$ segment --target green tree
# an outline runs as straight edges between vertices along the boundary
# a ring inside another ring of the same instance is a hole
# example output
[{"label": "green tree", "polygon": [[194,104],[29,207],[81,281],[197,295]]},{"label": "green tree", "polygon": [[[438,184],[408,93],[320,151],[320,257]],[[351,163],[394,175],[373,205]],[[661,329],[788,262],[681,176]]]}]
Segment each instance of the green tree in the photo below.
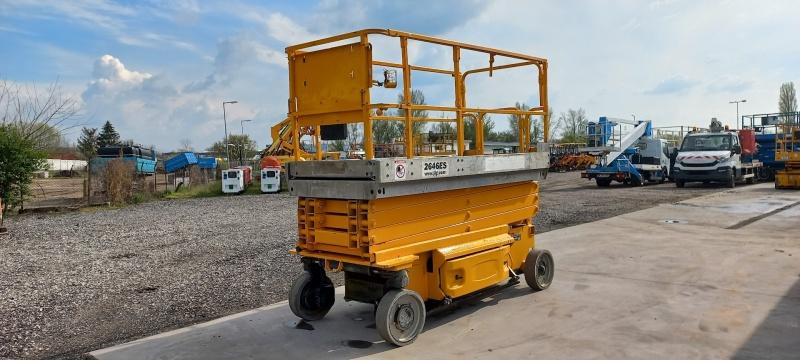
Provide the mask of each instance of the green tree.
[{"label": "green tree", "polygon": [[19,129],[6,125],[0,125],[0,198],[2,198],[3,207],[1,211],[5,213],[8,209],[17,207],[21,204],[25,197],[29,195],[34,172],[45,169],[46,165],[44,152],[38,149],[34,141],[25,138]]},{"label": "green tree", "polygon": [[[796,93],[795,88],[793,82],[788,82],[781,85],[779,95],[779,113],[792,113],[797,112],[797,104]],[[787,116],[785,121],[789,121],[793,117]]]},{"label": "green tree", "polygon": [[443,122],[437,122],[433,125],[432,130],[434,133],[445,134],[455,134],[456,130],[456,129],[453,123],[449,122]]},{"label": "green tree", "polygon": [[[519,139],[520,128],[519,127],[519,123],[521,116],[514,114],[508,115],[508,119],[509,123],[510,131],[514,139]],[[515,102],[515,109],[526,111],[531,107],[524,103]]]},{"label": "green tree", "polygon": [[0,81],[0,197],[3,201],[3,207],[0,211],[4,212],[21,204],[30,193],[30,187],[33,177],[33,172],[45,169],[46,150],[62,146],[61,130],[71,128],[68,123],[78,115],[80,109],[77,101],[63,92],[57,82],[40,92],[39,87],[11,84],[5,81]]},{"label": "green tree", "polygon": [[107,121],[102,127],[100,133],[98,137],[98,147],[102,147],[118,145],[120,144],[120,137],[119,133],[115,130],[114,126],[109,122],[111,121]]},{"label": "green tree", "polygon": [[377,120],[372,122],[372,130],[373,142],[376,144],[385,144],[392,143],[394,139],[400,138],[403,134],[402,129],[402,123],[397,121]]},{"label": "green tree", "polygon": [[474,145],[476,139],[476,135],[475,128],[478,120],[483,120],[483,134],[485,140],[490,140],[489,138],[494,128],[494,123],[490,116],[486,113],[466,113],[464,116],[464,134],[466,140],[472,140]]},{"label": "green tree", "polygon": [[333,140],[328,143],[328,150],[326,151],[333,152],[337,152],[346,151],[347,144],[345,140]]},{"label": "green tree", "polygon": [[[228,139],[229,144],[228,149],[230,152],[227,157],[233,162],[234,161],[238,162],[242,160],[246,160],[255,155],[257,151],[255,142],[246,134],[243,135],[229,134]],[[224,139],[212,144],[207,150],[223,156],[226,154],[226,148]]]},{"label": "green tree", "polygon": [[[421,90],[417,89],[412,91],[411,96],[411,104],[418,105],[426,105],[424,93]],[[416,135],[424,132],[427,125],[425,121],[414,121],[412,127],[412,133]],[[417,118],[428,118],[428,110],[411,110],[411,116]],[[398,94],[398,103],[402,104],[405,102],[403,94]],[[397,109],[398,116],[405,116],[405,109]],[[404,133],[404,124],[400,123],[400,133]]]},{"label": "green tree", "polygon": [[81,131],[81,135],[78,140],[77,145],[78,150],[83,156],[87,161],[95,156],[97,152],[98,145],[97,128],[91,128],[83,127]]}]

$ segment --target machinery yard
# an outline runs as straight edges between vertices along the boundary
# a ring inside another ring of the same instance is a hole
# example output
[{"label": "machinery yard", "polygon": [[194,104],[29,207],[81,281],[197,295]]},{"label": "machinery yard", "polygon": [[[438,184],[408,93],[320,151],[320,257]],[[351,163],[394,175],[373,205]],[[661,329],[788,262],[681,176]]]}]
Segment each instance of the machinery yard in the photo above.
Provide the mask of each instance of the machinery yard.
[{"label": "machinery yard", "polygon": [[[289,254],[296,232],[294,217],[296,198],[283,193],[269,196],[245,196],[153,202],[115,210],[95,210],[49,215],[30,214],[9,219],[10,235],[0,239],[0,256],[8,260],[0,263],[0,274],[16,274],[0,278],[0,318],[4,319],[0,342],[0,357],[18,357],[75,356],[98,348],[285,300],[291,282],[301,267],[299,260]],[[598,190],[594,183],[578,177],[576,172],[550,173],[542,183],[541,209],[535,221],[538,233],[549,231],[720,191],[717,187],[696,185],[677,190],[672,183],[635,188],[620,185]],[[333,279],[341,285],[341,276]],[[146,226],[149,232],[139,231]]]},{"label": "machinery yard", "polygon": [[130,2],[114,0],[43,3],[14,0],[0,6],[0,43],[12,50],[0,66],[11,77],[0,80],[0,358],[89,360],[242,359],[800,359],[800,115],[794,81],[797,56],[786,44],[799,3],[785,1],[754,6],[746,2],[452,2],[412,3],[319,1],[303,2]]},{"label": "machinery yard", "polygon": [[[397,348],[386,344],[375,334],[372,306],[341,301],[342,287],[337,292],[339,299],[326,320],[299,324],[284,302],[212,321],[91,353],[98,359],[125,359],[255,357],[265,354],[275,358],[370,358],[393,359],[418,358],[457,359],[466,358],[504,358],[579,359],[612,358],[688,359],[692,358],[787,359],[796,357],[800,335],[800,268],[796,265],[800,250],[795,235],[789,232],[800,213],[800,194],[775,192],[768,183],[718,193],[542,234],[537,240],[558,256],[560,273],[550,290],[532,293],[524,284],[491,290],[457,304],[453,310],[430,316],[425,333],[413,345]],[[648,236],[632,237],[628,234],[645,230]],[[525,321],[513,321],[524,313]]]}]

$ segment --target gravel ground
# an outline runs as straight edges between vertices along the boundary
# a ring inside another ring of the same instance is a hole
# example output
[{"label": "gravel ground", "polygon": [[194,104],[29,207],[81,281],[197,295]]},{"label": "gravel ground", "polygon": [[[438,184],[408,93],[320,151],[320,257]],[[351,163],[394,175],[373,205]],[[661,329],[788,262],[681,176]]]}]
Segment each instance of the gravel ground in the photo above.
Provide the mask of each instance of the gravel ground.
[{"label": "gravel ground", "polygon": [[[155,202],[113,210],[92,210],[62,214],[17,216],[6,220],[11,234],[0,238],[0,358],[80,358],[82,353],[110,345],[284,300],[292,279],[302,270],[298,259],[288,254],[296,235],[295,198],[284,194],[227,197]],[[539,233],[646,208],[662,203],[669,203],[721,190],[713,187],[689,187],[677,190],[672,184],[632,188],[619,185],[601,189],[574,173],[551,173],[542,183],[539,215],[534,219]],[[334,281],[341,285],[341,276]]]}]

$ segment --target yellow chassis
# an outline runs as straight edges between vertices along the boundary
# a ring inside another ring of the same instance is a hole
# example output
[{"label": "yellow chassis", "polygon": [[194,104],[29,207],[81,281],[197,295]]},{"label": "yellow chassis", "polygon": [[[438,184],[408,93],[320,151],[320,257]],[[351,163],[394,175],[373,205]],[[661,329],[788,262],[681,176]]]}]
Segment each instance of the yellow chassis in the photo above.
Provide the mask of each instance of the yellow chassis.
[{"label": "yellow chassis", "polygon": [[304,257],[322,260],[327,271],[343,270],[346,264],[373,268],[389,272],[406,270],[409,282],[406,288],[416,291],[424,299],[440,300],[459,297],[507,280],[511,270],[517,272],[524,267],[525,258],[534,244],[534,231],[531,220],[538,210],[538,183],[526,182],[371,200],[345,200],[302,198],[298,199],[298,240],[295,252]]}]

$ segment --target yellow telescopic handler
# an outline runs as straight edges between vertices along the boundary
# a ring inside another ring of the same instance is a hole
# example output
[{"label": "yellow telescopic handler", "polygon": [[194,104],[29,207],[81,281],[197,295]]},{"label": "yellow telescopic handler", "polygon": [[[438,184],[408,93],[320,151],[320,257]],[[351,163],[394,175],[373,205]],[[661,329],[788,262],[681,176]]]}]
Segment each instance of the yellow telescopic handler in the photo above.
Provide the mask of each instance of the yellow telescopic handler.
[{"label": "yellow telescopic handler", "polygon": [[[516,281],[523,272],[528,285],[535,290],[547,289],[554,277],[554,259],[548,251],[535,248],[533,219],[539,206],[538,180],[544,178],[549,167],[547,101],[547,60],[538,57],[393,30],[367,29],[287,47],[289,78],[288,122],[291,126],[293,142],[310,144],[317,149],[300,155],[301,146],[293,146],[295,161],[310,154],[312,159],[287,163],[288,191],[298,197],[298,237],[294,253],[301,257],[305,270],[295,281],[289,293],[290,308],[298,317],[311,321],[322,319],[335,303],[334,285],[326,273],[344,271],[345,300],[375,304],[376,329],[384,340],[399,346],[410,344],[423,330],[427,310],[496,285]],[[468,81],[479,76],[490,81],[494,73],[512,68],[529,69],[532,80],[530,92],[518,94],[519,98],[507,99],[508,107],[491,108],[469,107],[466,97]],[[519,142],[513,154],[483,154],[483,131],[472,131],[465,140],[465,128],[482,129],[487,113],[517,119]],[[421,73],[438,75],[453,85],[453,105],[416,105],[412,100],[412,78]],[[454,124],[453,151],[440,156],[414,143],[416,122],[446,122]],[[348,128],[361,129],[364,159],[324,160],[323,141],[348,139]],[[390,146],[401,149],[402,157],[375,158],[374,123],[392,121],[402,129],[402,138]],[[409,49],[414,46],[424,46],[453,59],[444,69],[409,64]],[[398,103],[372,102],[378,91],[395,91],[402,95]],[[399,59],[373,59],[373,43],[389,48],[386,54],[395,54]],[[518,99],[525,99],[537,93],[539,105],[522,109],[513,106]],[[486,60],[478,67],[462,68],[462,54]],[[532,121],[540,121],[544,139],[531,139]],[[439,118],[418,116],[421,110],[443,114]]]}]

